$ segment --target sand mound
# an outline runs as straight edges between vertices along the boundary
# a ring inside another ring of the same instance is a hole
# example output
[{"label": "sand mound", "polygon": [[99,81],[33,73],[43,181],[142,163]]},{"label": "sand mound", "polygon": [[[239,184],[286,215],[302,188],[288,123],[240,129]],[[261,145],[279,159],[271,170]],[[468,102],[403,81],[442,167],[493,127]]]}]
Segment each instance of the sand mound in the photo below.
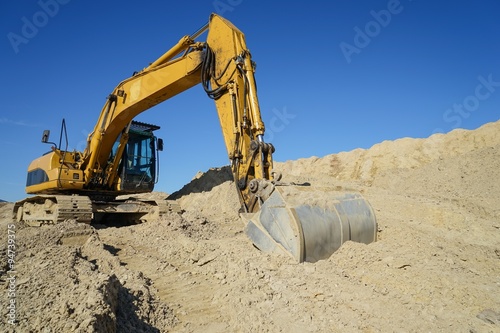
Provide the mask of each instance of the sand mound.
[{"label": "sand mound", "polygon": [[[0,323],[2,331],[21,331],[160,332],[444,332],[500,332],[500,160],[500,120],[473,131],[458,130],[424,139],[404,139],[383,142],[368,149],[278,163],[274,167],[283,172],[286,181],[307,182],[321,191],[348,189],[360,191],[372,204],[379,222],[378,242],[367,245],[348,242],[328,259],[314,263],[295,264],[290,258],[266,255],[253,248],[242,232],[242,225],[238,217],[239,200],[228,167],[212,169],[195,177],[192,182],[169,197],[177,199],[185,212],[181,215],[173,214],[152,223],[122,227],[98,227],[80,226],[68,221],[60,225],[28,229],[16,224],[16,282],[17,326],[11,326],[5,320]],[[11,204],[0,206],[1,227],[4,231],[11,222]],[[4,263],[0,278],[7,290],[9,285],[8,266]],[[3,232],[1,256],[7,258],[7,233]],[[155,199],[167,197],[165,193],[152,193]]]},{"label": "sand mound", "polygon": [[[2,327],[18,332],[40,332],[44,331],[61,332],[123,332],[128,331],[157,332],[154,326],[167,327],[175,323],[175,316],[167,306],[158,302],[151,289],[151,283],[141,272],[131,271],[121,265],[120,261],[110,253],[113,249],[104,245],[93,227],[71,221],[67,221],[61,224],[39,228],[33,228],[18,226],[15,233],[16,239],[15,273],[9,273],[10,269],[6,266],[2,272],[2,280],[8,283],[12,280],[15,284],[16,315],[17,321],[15,325],[2,323]],[[5,245],[0,251],[2,258],[8,257]]]},{"label": "sand mound", "polygon": [[391,174],[394,169],[416,169],[437,160],[441,160],[455,157],[487,148],[497,148],[500,143],[500,122],[486,124],[475,130],[456,129],[446,134],[435,134],[425,139],[404,138],[393,141],[385,141],[375,145],[368,149],[357,149],[352,151],[329,155],[322,158],[314,157],[279,163],[275,168],[282,170],[284,175],[301,176],[309,173],[312,177],[326,177],[338,180],[351,180],[362,181],[369,185],[375,178],[384,173]]}]

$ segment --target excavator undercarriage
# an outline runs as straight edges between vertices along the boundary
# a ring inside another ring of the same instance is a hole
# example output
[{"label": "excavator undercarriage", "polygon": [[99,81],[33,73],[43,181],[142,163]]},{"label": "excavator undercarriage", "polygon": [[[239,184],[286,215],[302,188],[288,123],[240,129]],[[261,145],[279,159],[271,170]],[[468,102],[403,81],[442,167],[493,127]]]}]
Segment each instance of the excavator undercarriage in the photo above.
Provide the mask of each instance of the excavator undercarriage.
[{"label": "excavator undercarriage", "polygon": [[147,222],[157,220],[168,212],[181,213],[181,208],[174,200],[150,200],[133,197],[121,198],[112,200],[108,198],[106,200],[100,199],[92,198],[82,195],[39,195],[24,199],[15,203],[13,217],[16,221],[25,223],[31,226],[40,226],[46,224],[53,224],[60,223],[66,220],[72,220],[82,223],[115,224],[126,225]]}]

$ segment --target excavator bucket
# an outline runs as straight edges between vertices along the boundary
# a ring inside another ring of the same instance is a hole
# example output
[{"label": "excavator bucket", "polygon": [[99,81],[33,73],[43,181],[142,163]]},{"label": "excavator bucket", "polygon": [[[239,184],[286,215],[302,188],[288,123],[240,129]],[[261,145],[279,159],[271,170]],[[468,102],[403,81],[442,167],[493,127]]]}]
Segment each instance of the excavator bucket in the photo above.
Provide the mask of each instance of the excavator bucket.
[{"label": "excavator bucket", "polygon": [[245,225],[245,232],[257,248],[264,252],[280,253],[289,254],[299,262],[315,262],[329,257],[346,241],[353,241],[367,244],[375,241],[377,229],[376,217],[369,203],[359,193],[342,193],[337,191],[317,193],[309,187],[303,186],[277,186],[269,198],[262,203],[261,208],[257,213],[242,215]]}]

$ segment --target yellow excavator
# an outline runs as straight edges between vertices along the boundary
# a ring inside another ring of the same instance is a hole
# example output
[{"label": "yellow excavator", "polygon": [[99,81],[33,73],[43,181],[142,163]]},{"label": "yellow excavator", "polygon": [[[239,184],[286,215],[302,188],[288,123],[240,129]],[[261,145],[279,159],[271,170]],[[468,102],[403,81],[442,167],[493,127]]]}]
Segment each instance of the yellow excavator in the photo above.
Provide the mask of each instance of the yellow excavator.
[{"label": "yellow excavator", "polygon": [[[163,142],[153,134],[159,126],[133,121],[136,116],[154,106],[200,83],[209,97],[215,102],[236,188],[241,204],[240,212],[246,234],[257,248],[266,252],[289,254],[299,262],[307,261],[312,262],[327,258],[347,240],[370,243],[376,240],[377,225],[374,213],[368,202],[358,193],[330,192],[330,199],[325,199],[325,194],[317,195],[311,186],[300,186],[283,182],[279,173],[273,170],[273,145],[264,141],[265,127],[261,117],[254,76],[255,64],[246,45],[244,34],[229,21],[213,13],[207,24],[192,35],[181,38],[179,42],[147,67],[121,82],[108,97],[93,130],[88,136],[86,149],[82,152],[68,150],[62,146],[63,135],[66,131],[64,120],[58,145],[49,141],[49,131],[44,131],[42,141],[52,144],[52,150],[32,162],[28,168],[26,192],[34,195],[15,203],[13,214],[15,219],[33,225],[57,223],[69,219],[85,223],[105,223],[110,220],[144,222],[157,219],[169,211],[180,209],[170,200],[150,200],[131,197],[121,199],[125,195],[152,192],[157,179],[158,153],[163,147]],[[207,30],[206,42],[195,41]]]}]

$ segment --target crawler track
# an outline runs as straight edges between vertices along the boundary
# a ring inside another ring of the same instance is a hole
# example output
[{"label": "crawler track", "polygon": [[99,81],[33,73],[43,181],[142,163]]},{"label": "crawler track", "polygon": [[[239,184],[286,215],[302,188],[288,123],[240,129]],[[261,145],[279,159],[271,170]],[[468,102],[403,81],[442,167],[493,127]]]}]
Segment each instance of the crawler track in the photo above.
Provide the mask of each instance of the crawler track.
[{"label": "crawler track", "polygon": [[169,212],[181,213],[181,208],[176,202],[168,200],[143,200],[130,198],[126,200],[98,201],[93,202],[90,197],[78,195],[40,195],[24,199],[15,203],[13,211],[13,219],[19,222],[22,221],[31,226],[39,226],[45,224],[57,224],[69,219],[82,223],[90,224],[91,222],[102,223],[106,223],[106,221],[113,221],[121,223],[137,223],[146,222],[157,219]]},{"label": "crawler track", "polygon": [[46,195],[41,195],[28,198],[15,203],[13,211],[13,218],[17,221],[24,221],[27,225],[38,226],[45,224],[54,224],[62,222],[68,219],[76,220],[77,222],[89,224],[92,220],[92,203],[89,197],[76,195],[64,196],[58,195],[54,196]]}]

